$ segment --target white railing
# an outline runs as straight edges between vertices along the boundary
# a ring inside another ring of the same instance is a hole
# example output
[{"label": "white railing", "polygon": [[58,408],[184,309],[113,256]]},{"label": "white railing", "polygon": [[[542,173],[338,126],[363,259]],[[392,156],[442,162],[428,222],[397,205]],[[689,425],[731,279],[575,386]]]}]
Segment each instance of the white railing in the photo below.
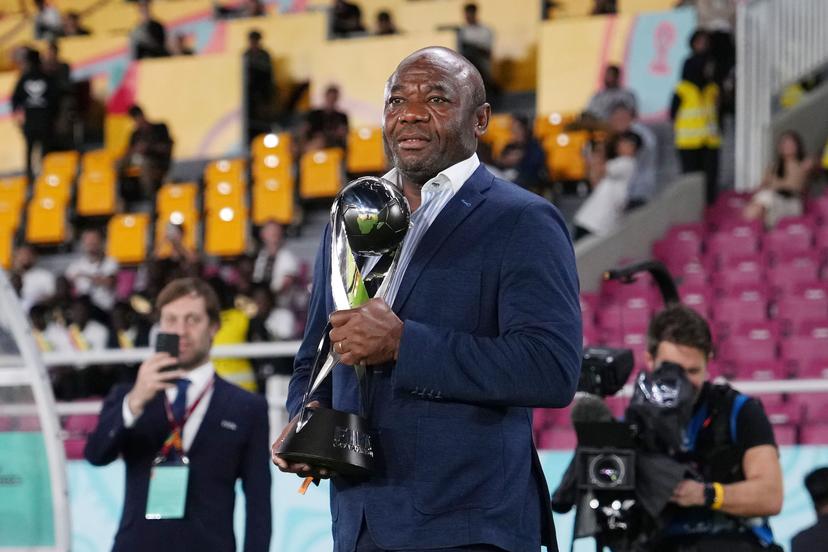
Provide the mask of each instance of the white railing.
[{"label": "white railing", "polygon": [[735,188],[741,191],[750,191],[758,185],[768,160],[773,96],[784,86],[797,80],[816,70],[828,60],[828,33],[825,28],[828,17],[828,0],[752,0],[739,5],[736,34],[737,53],[736,76],[736,131]]}]

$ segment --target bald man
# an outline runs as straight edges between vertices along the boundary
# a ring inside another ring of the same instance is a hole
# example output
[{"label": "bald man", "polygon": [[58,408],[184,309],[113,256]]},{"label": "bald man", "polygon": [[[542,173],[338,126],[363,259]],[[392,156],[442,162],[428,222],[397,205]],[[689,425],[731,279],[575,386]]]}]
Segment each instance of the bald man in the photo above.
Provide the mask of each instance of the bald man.
[{"label": "bald man", "polygon": [[[331,497],[334,547],[337,552],[407,550],[536,552],[543,542],[557,551],[545,480],[532,442],[531,407],[563,407],[571,402],[578,378],[581,352],[581,328],[575,260],[563,219],[549,202],[495,177],[481,165],[475,153],[479,137],[486,131],[491,112],[479,73],[463,56],[445,48],[426,48],[405,58],[388,80],[385,91],[384,144],[394,168],[384,177],[400,187],[412,207],[412,224],[402,247],[399,267],[384,298],[375,298],[360,308],[335,312],[330,291],[329,228],[324,234],[316,262],[307,330],[296,361],[287,404],[292,417],[298,413],[316,349],[329,317],[333,327],[329,335],[342,363],[312,401],[341,411],[360,412],[360,400],[353,364],[366,363],[371,374],[363,404],[372,428],[377,471],[368,479],[354,480],[332,474]],[[284,471],[305,475],[313,466],[290,464],[274,454],[274,462]]]}]

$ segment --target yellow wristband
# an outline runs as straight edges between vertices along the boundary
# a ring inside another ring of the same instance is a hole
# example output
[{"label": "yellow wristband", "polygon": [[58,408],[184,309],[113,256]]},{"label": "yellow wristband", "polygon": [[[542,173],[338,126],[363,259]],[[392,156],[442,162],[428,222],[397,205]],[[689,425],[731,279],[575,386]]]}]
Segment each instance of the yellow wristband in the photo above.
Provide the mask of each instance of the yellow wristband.
[{"label": "yellow wristband", "polygon": [[719,510],[723,506],[724,500],[724,489],[722,484],[715,481],[712,485],[714,490],[715,496],[714,500],[710,508],[714,510]]}]

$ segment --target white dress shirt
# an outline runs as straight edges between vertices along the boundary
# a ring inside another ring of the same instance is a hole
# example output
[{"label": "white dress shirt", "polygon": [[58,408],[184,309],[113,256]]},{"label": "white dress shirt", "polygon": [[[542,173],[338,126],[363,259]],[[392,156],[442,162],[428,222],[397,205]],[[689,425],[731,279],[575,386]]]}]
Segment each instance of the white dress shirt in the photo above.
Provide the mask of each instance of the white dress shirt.
[{"label": "white dress shirt", "polygon": [[[187,407],[188,409],[204,390],[210,385],[214,378],[215,372],[212,362],[208,362],[190,371],[186,376],[191,382],[187,389]],[[198,431],[210,402],[214,389],[210,388],[185,423],[183,431],[183,446],[185,452],[189,450]],[[142,413],[134,415],[128,405],[128,397],[124,397],[122,412],[125,428],[132,428]],[[172,406],[178,393],[177,386],[165,390],[168,401]]]},{"label": "white dress shirt", "polygon": [[[392,306],[406,270],[423,236],[443,209],[480,165],[478,156],[474,152],[470,157],[447,168],[425,183],[421,190],[421,204],[411,215],[411,225],[404,238],[397,267],[384,297],[385,302]],[[383,178],[395,183],[402,188],[396,168],[385,174]],[[368,263],[366,267],[372,266]]]}]

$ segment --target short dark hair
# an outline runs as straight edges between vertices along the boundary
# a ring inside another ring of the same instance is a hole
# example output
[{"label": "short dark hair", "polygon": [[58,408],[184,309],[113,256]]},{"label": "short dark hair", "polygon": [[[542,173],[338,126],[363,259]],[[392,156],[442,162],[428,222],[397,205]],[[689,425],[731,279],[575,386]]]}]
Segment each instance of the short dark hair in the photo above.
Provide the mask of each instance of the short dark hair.
[{"label": "short dark hair", "polygon": [[256,30],[251,30],[248,34],[248,40],[257,42],[261,40],[262,39],[262,35],[260,31]]},{"label": "short dark hair", "polygon": [[818,510],[828,505],[828,467],[822,467],[814,470],[806,475],[804,482],[806,488],[811,497],[815,507]]},{"label": "short dark hair", "polygon": [[643,142],[640,136],[636,133],[628,130],[619,134],[616,138],[616,141],[620,141],[622,140],[631,142],[635,145],[636,151],[640,150]]},{"label": "short dark hair", "polygon": [[605,72],[607,71],[611,71],[615,73],[617,77],[618,76],[619,76],[621,72],[621,67],[615,64],[611,64],[606,66]]},{"label": "short dark hair", "polygon": [[476,14],[478,9],[477,5],[474,3],[466,3],[464,6],[464,12],[474,13]]},{"label": "short dark hair", "polygon": [[132,118],[141,117],[144,115],[142,108],[136,104],[132,104],[129,108],[127,112],[128,116]]},{"label": "short dark hair", "polygon": [[156,311],[159,316],[163,307],[183,297],[190,295],[194,295],[204,299],[206,311],[209,318],[210,322],[220,325],[220,306],[218,297],[212,287],[206,282],[198,278],[187,277],[172,280],[161,290],[156,300]]},{"label": "short dark hair", "polygon": [[711,332],[709,326],[703,317],[691,308],[680,304],[669,306],[657,314],[650,322],[647,337],[648,352],[655,357],[660,343],[664,341],[700,350],[704,354],[705,358],[709,357],[713,350]]}]

